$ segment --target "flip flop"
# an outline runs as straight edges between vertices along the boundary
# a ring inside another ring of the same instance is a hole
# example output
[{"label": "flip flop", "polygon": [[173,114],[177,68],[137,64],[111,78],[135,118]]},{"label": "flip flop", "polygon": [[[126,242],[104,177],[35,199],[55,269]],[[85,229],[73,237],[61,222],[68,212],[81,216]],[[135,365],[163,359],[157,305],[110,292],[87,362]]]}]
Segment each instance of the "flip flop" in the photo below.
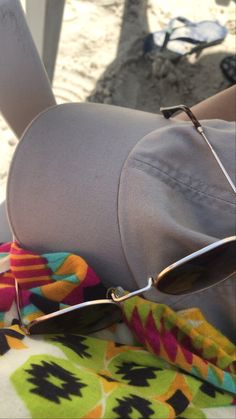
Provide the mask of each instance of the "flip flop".
[{"label": "flip flop", "polygon": [[232,84],[236,84],[236,55],[228,55],[230,56],[226,56],[220,63],[220,67],[224,75]]},{"label": "flip flop", "polygon": [[227,29],[217,21],[211,21],[207,20],[195,23],[183,17],[176,17],[171,20],[165,30],[156,31],[156,32],[148,34],[144,41],[144,54],[155,52],[161,52],[168,51],[175,54],[177,58],[194,53],[199,52],[205,48],[221,43],[227,35]]}]

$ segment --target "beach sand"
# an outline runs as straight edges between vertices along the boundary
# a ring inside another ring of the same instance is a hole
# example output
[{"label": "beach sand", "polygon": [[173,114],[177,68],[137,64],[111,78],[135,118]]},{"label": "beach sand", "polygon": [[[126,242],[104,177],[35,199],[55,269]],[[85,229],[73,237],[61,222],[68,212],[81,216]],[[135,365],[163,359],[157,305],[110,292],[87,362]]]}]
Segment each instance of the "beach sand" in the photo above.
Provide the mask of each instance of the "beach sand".
[{"label": "beach sand", "polygon": [[[53,84],[53,89],[58,103],[92,101],[134,108],[159,113],[159,106],[166,106],[181,103],[191,105],[225,88],[230,84],[223,75],[219,65],[224,56],[235,53],[235,1],[225,0],[196,0],[192,2],[188,0],[99,0],[94,1],[76,0],[66,0],[59,48]],[[228,29],[228,33],[224,41],[220,44],[206,49],[198,56],[194,55],[182,58],[178,64],[172,64],[170,60],[160,54],[151,59],[143,56],[143,41],[146,34],[164,28],[172,17],[183,16],[195,22],[203,20],[217,20]],[[4,197],[9,166],[17,141],[3,119],[0,117],[0,199]]]}]

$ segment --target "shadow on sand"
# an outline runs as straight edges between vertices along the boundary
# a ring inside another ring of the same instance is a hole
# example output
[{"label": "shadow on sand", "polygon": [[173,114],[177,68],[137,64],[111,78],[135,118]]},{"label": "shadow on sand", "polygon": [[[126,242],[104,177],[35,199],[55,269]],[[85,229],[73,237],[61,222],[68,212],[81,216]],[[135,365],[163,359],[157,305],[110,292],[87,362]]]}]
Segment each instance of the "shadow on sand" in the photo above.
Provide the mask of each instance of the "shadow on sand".
[{"label": "shadow on sand", "polygon": [[149,29],[147,16],[148,0],[125,0],[124,9],[116,59],[110,64],[96,84],[94,91],[87,97],[87,101],[111,104],[154,112],[158,112],[160,106],[164,106],[181,103],[191,105],[206,98],[206,90],[210,96],[229,86],[229,82],[224,78],[220,68],[220,61],[226,56],[223,45],[219,52],[219,46],[207,48],[197,57],[191,56],[190,58],[184,57],[176,64],[172,64],[169,59],[159,54],[152,59],[143,56],[143,40]]}]

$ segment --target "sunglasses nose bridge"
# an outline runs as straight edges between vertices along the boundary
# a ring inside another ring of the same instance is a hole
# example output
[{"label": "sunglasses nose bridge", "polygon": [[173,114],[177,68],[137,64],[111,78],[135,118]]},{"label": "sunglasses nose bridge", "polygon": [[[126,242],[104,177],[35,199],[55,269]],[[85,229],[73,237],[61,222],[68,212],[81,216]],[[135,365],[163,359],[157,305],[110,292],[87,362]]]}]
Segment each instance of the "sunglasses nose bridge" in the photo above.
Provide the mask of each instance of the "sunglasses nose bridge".
[{"label": "sunglasses nose bridge", "polygon": [[132,292],[125,293],[125,292],[122,288],[123,293],[121,293],[121,287],[116,287],[118,288],[111,289],[109,295],[111,299],[115,302],[122,302],[130,298],[143,294],[143,293],[149,291],[154,285],[155,287],[155,279],[152,278],[154,277],[149,277],[148,280],[148,282],[146,286],[140,289],[136,290]]}]

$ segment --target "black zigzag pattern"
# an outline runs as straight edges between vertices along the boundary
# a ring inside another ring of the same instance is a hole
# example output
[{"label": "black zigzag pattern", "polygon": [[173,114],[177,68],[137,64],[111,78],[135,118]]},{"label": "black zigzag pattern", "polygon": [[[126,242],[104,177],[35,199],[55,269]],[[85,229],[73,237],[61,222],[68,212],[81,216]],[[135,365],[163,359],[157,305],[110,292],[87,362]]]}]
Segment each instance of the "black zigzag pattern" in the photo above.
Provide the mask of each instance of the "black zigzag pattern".
[{"label": "black zigzag pattern", "polygon": [[152,416],[155,412],[150,408],[151,402],[136,395],[130,394],[130,395],[121,399],[116,399],[117,404],[119,405],[114,408],[113,407],[113,412],[117,414],[117,419],[130,419],[133,417],[132,412],[135,410],[138,414],[138,418],[141,419],[148,419],[152,417]]},{"label": "black zigzag pattern", "polygon": [[[82,397],[81,389],[87,386],[83,383],[82,383],[80,379],[75,376],[74,374],[63,368],[54,362],[47,362],[43,361],[41,365],[37,364],[31,364],[31,368],[25,371],[31,376],[27,380],[35,386],[30,391],[40,396],[57,404],[60,404],[60,399],[63,398],[71,401],[71,395]],[[60,382],[60,386],[55,385],[51,380],[52,377],[58,379]]]},{"label": "black zigzag pattern", "polygon": [[124,362],[119,366],[118,365],[116,373],[122,375],[122,379],[126,380],[128,381],[130,385],[145,387],[149,387],[148,379],[155,379],[156,377],[155,371],[158,371],[162,369],[157,367],[151,366],[142,366],[133,362]]},{"label": "black zigzag pattern", "polygon": [[61,335],[53,337],[49,340],[60,343],[64,346],[69,348],[82,358],[91,358],[91,354],[86,351],[90,348],[88,346],[83,343],[86,341],[86,338],[82,336],[73,334],[68,334],[64,335]]},{"label": "black zigzag pattern", "polygon": [[172,407],[175,411],[176,415],[177,415],[183,412],[187,408],[189,404],[189,400],[188,399],[181,390],[177,390],[166,402],[167,403],[172,406]]}]

